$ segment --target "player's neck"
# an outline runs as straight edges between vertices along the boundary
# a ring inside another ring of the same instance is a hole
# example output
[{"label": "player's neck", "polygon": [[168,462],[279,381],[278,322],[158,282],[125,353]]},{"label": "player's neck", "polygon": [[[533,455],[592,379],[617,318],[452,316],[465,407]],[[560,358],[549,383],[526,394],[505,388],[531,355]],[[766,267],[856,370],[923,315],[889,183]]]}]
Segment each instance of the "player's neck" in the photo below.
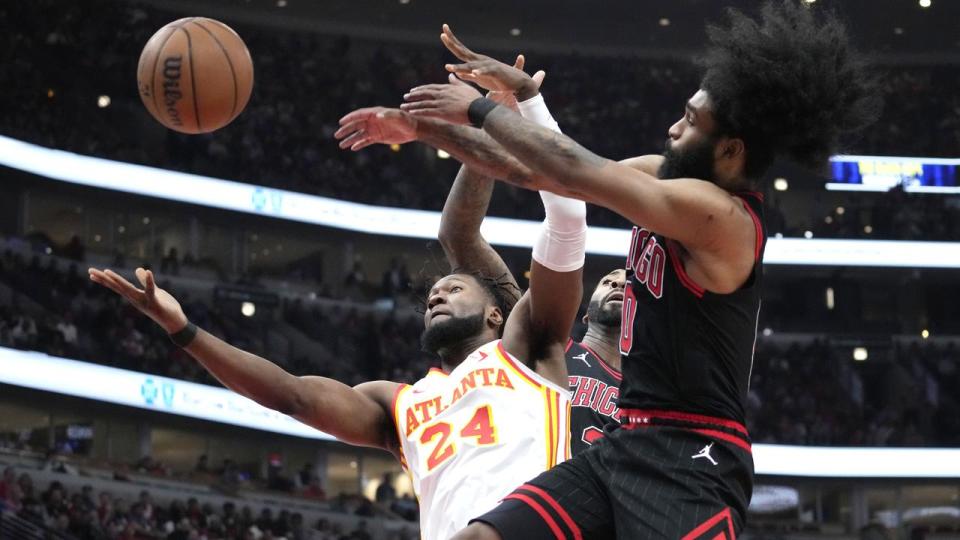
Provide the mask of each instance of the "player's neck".
[{"label": "player's neck", "polygon": [[449,373],[461,363],[473,352],[495,339],[483,332],[482,334],[466,339],[455,346],[438,351],[438,355],[441,361],[441,367],[444,372]]},{"label": "player's neck", "polygon": [[621,370],[621,360],[619,350],[620,329],[597,325],[590,325],[581,342],[583,344],[599,355],[604,362],[617,370]]}]

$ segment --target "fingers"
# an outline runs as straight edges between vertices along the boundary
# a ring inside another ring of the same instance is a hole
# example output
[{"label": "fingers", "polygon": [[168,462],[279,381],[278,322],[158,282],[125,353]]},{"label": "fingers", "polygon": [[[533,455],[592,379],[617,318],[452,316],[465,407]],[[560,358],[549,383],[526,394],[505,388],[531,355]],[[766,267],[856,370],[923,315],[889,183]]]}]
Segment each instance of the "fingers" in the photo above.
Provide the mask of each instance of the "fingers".
[{"label": "fingers", "polygon": [[423,100],[414,102],[410,102],[401,104],[401,110],[408,112],[422,111],[429,110],[438,109],[438,101],[430,99],[432,100]]},{"label": "fingers", "polygon": [[109,289],[118,294],[123,295],[122,291],[107,277],[103,271],[93,268],[89,268],[88,271],[89,278],[94,282]]},{"label": "fingers", "polygon": [[532,77],[533,80],[538,88],[541,86],[546,75],[546,72],[542,70],[538,70]]},{"label": "fingers", "polygon": [[143,269],[138,267],[135,272],[136,276],[143,286],[145,292],[148,297],[153,297],[156,289],[155,279],[152,271]]},{"label": "fingers", "polygon": [[448,76],[448,80],[450,84],[460,86],[471,86],[460,79],[454,74],[450,73]]},{"label": "fingers", "polygon": [[339,124],[341,125],[363,119],[367,118],[382,108],[379,107],[369,107],[367,108],[362,108],[351,112],[344,116],[339,120]]},{"label": "fingers", "polygon": [[358,151],[371,145],[376,144],[376,141],[369,139],[364,139],[351,146],[351,151]]},{"label": "fingers", "polygon": [[479,63],[477,62],[467,62],[463,64],[446,64],[445,69],[449,72],[454,73],[461,77],[466,74],[469,74],[477,68]]},{"label": "fingers", "polygon": [[450,28],[448,24],[443,24],[441,38],[441,40],[448,50],[460,60],[465,61],[475,60],[479,56],[468,48],[455,36]]},{"label": "fingers", "polygon": [[340,149],[348,149],[346,148],[354,149],[354,147],[359,141],[369,139],[366,131],[361,129],[351,134],[347,137],[342,140],[338,145]]},{"label": "fingers", "polygon": [[144,292],[136,287],[123,277],[109,269],[107,269],[103,274],[121,289],[123,295],[129,298],[134,298],[138,295]]},{"label": "fingers", "polygon": [[91,267],[88,271],[89,276],[92,281],[107,288],[120,295],[130,300],[134,300],[137,296],[130,296],[139,294],[139,291],[123,278],[117,274],[110,270],[102,271]]},{"label": "fingers", "polygon": [[525,59],[524,55],[520,54],[519,53],[513,67],[517,69],[522,71],[525,63]]},{"label": "fingers", "polygon": [[366,126],[366,120],[355,120],[344,125],[335,132],[334,136],[337,140],[342,139],[355,132],[364,130]]}]

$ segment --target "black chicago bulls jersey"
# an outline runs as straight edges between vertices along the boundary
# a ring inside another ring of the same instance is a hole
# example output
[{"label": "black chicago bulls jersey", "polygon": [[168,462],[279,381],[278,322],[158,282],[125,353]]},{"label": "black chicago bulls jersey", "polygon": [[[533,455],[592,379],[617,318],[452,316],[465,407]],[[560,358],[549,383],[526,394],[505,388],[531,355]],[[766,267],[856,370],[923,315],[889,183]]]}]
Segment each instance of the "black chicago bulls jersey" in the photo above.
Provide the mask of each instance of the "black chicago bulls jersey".
[{"label": "black chicago bulls jersey", "polygon": [[684,248],[675,241],[634,226],[626,267],[627,275],[621,332],[622,367],[625,377],[621,387],[619,407],[644,411],[672,411],[717,417],[744,423],[745,405],[752,365],[758,315],[761,301],[762,259],[766,236],[762,216],[762,195],[754,192],[736,193],[752,217],[756,231],[755,263],[752,273],[741,289],[729,294],[715,294],[703,289],[686,274],[680,256]]},{"label": "black chicago bulls jersey", "polygon": [[619,423],[620,413],[617,403],[621,378],[620,372],[607,364],[595,353],[583,344],[570,340],[567,345],[566,358],[571,394],[571,449],[574,456],[587,449],[594,441],[603,436],[605,425]]}]

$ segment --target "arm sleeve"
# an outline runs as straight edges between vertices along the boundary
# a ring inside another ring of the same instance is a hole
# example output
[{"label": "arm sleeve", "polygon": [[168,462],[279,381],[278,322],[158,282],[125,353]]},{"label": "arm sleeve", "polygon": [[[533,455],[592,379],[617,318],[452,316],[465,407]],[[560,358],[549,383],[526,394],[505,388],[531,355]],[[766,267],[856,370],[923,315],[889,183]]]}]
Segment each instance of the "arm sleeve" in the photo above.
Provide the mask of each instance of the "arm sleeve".
[{"label": "arm sleeve", "polygon": [[[545,267],[558,272],[571,272],[584,266],[587,225],[586,220],[586,206],[583,201],[559,196],[545,191],[540,191],[546,216],[539,236],[533,247],[533,259]],[[560,128],[547,107],[541,93],[536,96],[518,104],[521,116],[560,133]]]}]

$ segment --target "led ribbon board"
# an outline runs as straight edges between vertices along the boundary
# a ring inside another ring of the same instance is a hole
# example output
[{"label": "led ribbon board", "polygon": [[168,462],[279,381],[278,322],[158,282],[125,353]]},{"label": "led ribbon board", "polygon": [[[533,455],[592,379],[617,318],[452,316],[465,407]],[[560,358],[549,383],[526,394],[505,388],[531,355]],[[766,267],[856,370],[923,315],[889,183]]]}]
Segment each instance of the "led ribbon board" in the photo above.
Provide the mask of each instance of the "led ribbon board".
[{"label": "led ribbon board", "polygon": [[312,439],[335,440],[332,436],[309,427],[288,416],[264,407],[229,390],[175,379],[51,356],[36,352],[28,352],[0,347],[0,382],[40,390],[155,411],[181,415],[205,420]]},{"label": "led ribbon board", "polygon": [[[96,158],[47,148],[0,136],[0,164],[49,178],[70,183],[252,214],[365,233],[435,240],[440,221],[440,212],[374,206],[190,174]],[[770,238],[767,243],[764,262],[770,264],[832,266],[858,266],[960,268],[960,243],[782,238]],[[488,217],[483,221],[482,234],[494,245],[531,249],[540,228],[540,222],[494,217]],[[625,258],[631,231],[592,226],[588,231],[587,253]]]},{"label": "led ribbon board", "polygon": [[830,158],[833,182],[827,183],[826,188],[833,191],[863,191],[884,192],[899,186],[907,192],[955,194],[960,192],[960,159],[920,158],[914,157],[840,155]]},{"label": "led ribbon board", "polygon": [[[287,416],[261,406],[229,390],[190,382],[30,352],[0,347],[0,382],[13,385],[139,408],[311,439],[336,440],[332,436],[313,429]],[[874,478],[960,478],[960,449],[813,447],[758,444],[752,446],[756,473],[760,475],[801,477]]]}]

